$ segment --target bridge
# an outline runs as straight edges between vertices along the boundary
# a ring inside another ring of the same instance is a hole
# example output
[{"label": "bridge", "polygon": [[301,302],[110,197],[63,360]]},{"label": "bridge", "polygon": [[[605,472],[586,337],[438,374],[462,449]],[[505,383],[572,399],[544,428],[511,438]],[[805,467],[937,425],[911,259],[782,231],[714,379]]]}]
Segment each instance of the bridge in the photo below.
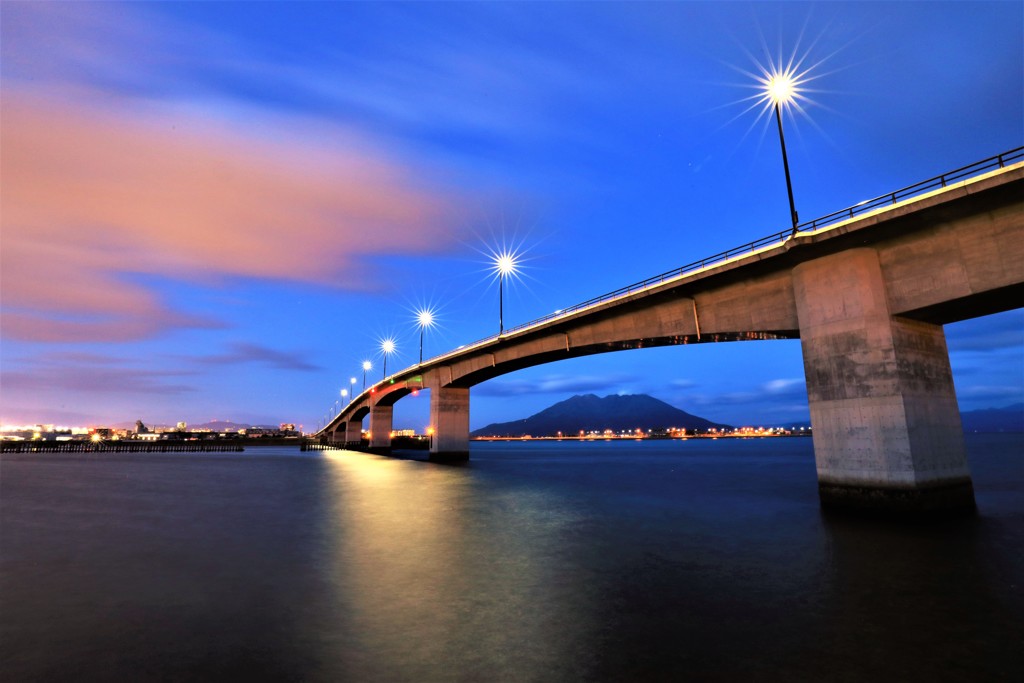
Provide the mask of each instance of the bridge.
[{"label": "bridge", "polygon": [[580,356],[646,347],[744,340],[801,339],[821,504],[826,507],[929,512],[974,509],[974,498],[943,325],[1024,305],[1024,146],[857,205],[562,310],[396,372],[352,399],[317,435],[321,440],[350,445],[360,441],[363,421],[369,415],[369,444],[376,453],[389,451],[394,403],[414,391],[430,391],[431,461],[457,461],[469,458],[470,389],[477,383],[524,368]]}]

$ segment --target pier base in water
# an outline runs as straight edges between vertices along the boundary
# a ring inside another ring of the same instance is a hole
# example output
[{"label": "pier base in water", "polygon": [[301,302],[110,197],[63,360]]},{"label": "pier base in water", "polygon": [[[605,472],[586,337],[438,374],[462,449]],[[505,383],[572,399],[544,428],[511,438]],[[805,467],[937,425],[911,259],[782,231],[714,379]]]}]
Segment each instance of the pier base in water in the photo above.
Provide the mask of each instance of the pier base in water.
[{"label": "pier base in water", "polygon": [[431,462],[448,463],[467,462],[469,459],[469,450],[464,451],[454,451],[432,452],[428,455]]},{"label": "pier base in water", "polygon": [[968,479],[916,488],[904,487],[874,487],[854,485],[819,483],[819,495],[821,507],[829,511],[844,511],[876,516],[906,517],[963,516],[975,514],[976,506],[972,482]]},{"label": "pier base in water", "polygon": [[974,510],[975,503],[944,331],[940,324],[891,315],[879,253],[867,247],[813,259],[793,268],[794,294],[799,322],[821,504],[826,508],[928,516]]}]

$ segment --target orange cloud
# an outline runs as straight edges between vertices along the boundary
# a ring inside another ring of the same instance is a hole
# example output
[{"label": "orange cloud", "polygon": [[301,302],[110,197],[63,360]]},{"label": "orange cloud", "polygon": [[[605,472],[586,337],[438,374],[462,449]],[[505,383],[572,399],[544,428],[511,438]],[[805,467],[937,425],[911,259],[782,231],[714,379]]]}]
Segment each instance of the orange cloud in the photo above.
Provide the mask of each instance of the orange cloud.
[{"label": "orange cloud", "polygon": [[117,275],[138,272],[183,279],[238,277],[273,278],[358,287],[369,287],[359,259],[375,253],[423,253],[438,249],[451,239],[448,200],[418,181],[406,164],[328,124],[295,118],[275,123],[302,129],[298,134],[276,126],[273,140],[263,130],[218,124],[193,112],[159,110],[124,99],[109,100],[87,90],[4,88],[0,134],[0,228],[4,237],[0,261],[5,337],[80,340],[67,316],[120,321],[118,336],[151,334],[154,322],[181,323],[152,292]]}]

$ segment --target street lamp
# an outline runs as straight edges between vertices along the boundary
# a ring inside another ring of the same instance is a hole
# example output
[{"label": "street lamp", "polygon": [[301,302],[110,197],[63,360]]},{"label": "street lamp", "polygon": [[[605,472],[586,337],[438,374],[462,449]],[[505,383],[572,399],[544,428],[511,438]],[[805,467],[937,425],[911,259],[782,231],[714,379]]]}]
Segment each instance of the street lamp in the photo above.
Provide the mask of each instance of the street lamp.
[{"label": "street lamp", "polygon": [[505,277],[511,275],[515,274],[517,267],[516,253],[505,250],[493,255],[493,268],[497,271],[499,278],[499,334],[503,334],[503,285]]},{"label": "street lamp", "polygon": [[384,358],[383,365],[383,372],[382,379],[386,378],[386,365],[388,356],[395,351],[396,347],[394,340],[391,338],[386,338],[381,341],[380,348]]},{"label": "street lamp", "polygon": [[356,377],[351,377],[350,379],[351,395],[353,399],[354,399],[356,395],[355,388],[357,381]]},{"label": "street lamp", "polygon": [[368,360],[364,360],[362,364],[363,374],[363,381],[362,388],[364,392],[366,388],[366,372],[372,369],[372,363]]},{"label": "street lamp", "polygon": [[790,72],[774,73],[768,78],[766,84],[767,96],[773,105],[778,127],[790,208],[793,234],[797,233],[798,215],[795,206],[782,124],[780,106],[791,102],[795,94],[795,82]]},{"label": "street lamp", "polygon": [[343,406],[348,395],[348,390],[344,388],[340,390],[340,394]]},{"label": "street lamp", "polygon": [[417,312],[417,321],[420,328],[419,353],[419,363],[422,364],[423,360],[423,342],[425,329],[433,325],[434,319],[433,312],[428,309],[422,309]]}]

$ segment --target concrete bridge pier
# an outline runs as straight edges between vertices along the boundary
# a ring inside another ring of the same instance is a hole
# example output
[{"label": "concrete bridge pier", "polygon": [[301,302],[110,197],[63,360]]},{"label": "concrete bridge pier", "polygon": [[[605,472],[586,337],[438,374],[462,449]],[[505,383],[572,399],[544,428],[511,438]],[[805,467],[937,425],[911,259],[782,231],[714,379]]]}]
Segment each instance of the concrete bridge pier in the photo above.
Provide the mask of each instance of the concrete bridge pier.
[{"label": "concrete bridge pier", "polygon": [[357,444],[361,441],[361,430],[362,426],[361,421],[345,421],[337,424],[335,428],[331,433],[331,441],[336,443]]},{"label": "concrete bridge pier", "polygon": [[352,420],[344,423],[344,430],[340,432],[345,444],[354,444],[358,446],[362,438],[362,424],[361,420],[357,421]]},{"label": "concrete bridge pier", "polygon": [[429,460],[438,462],[454,462],[467,461],[469,457],[469,389],[452,387],[430,387],[430,419],[434,432],[430,445]]},{"label": "concrete bridge pier", "polygon": [[799,264],[793,270],[793,283],[805,369],[821,504],[827,508],[848,508],[884,512],[973,511],[975,502],[944,333],[941,326],[891,315],[878,252],[870,248],[857,248]]},{"label": "concrete bridge pier", "polygon": [[370,434],[369,445],[369,452],[385,454],[390,454],[391,448],[391,434],[393,427],[393,405],[384,405],[376,404],[371,406],[369,429]]}]

